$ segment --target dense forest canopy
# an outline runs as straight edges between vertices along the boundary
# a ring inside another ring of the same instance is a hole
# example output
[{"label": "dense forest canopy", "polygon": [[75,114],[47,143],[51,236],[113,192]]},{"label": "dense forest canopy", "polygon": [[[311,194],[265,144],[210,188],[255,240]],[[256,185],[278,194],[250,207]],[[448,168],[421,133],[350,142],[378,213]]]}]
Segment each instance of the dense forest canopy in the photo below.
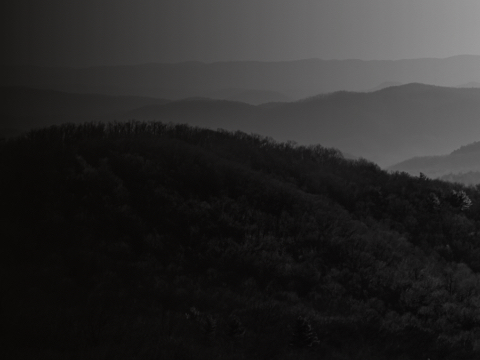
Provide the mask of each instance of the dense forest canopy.
[{"label": "dense forest canopy", "polygon": [[[33,131],[0,144],[2,231],[4,262],[3,321],[8,332],[9,351],[46,358],[66,358],[216,359],[472,359],[480,357],[480,189],[398,172],[389,174],[366,160],[346,160],[339,151],[319,145],[301,146],[291,142],[281,143],[259,135],[161,123],[132,121],[123,123],[101,123],[67,124]],[[13,345],[19,337],[25,342],[20,348]]]}]

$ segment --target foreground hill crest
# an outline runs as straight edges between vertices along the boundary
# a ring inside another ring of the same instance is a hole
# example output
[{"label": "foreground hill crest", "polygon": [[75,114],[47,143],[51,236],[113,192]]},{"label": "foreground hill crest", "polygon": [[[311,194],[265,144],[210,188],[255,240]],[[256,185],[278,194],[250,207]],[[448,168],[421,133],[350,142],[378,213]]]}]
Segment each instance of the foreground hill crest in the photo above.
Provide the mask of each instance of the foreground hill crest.
[{"label": "foreground hill crest", "polygon": [[388,174],[370,161],[345,159],[338,150],[317,145],[306,146],[277,142],[271,138],[223,130],[216,131],[183,125],[133,121],[122,123],[97,123],[69,124],[36,130],[0,145],[0,156],[3,172],[0,182],[0,207],[5,216],[0,229],[8,258],[4,263],[5,278],[3,303],[9,310],[4,317],[7,344],[16,344],[17,337],[30,339],[24,347],[7,346],[8,351],[23,357],[74,357],[168,359],[178,358],[285,359],[349,358],[360,353],[364,360],[437,358],[446,360],[479,358],[480,318],[480,194],[475,188],[399,173]]}]

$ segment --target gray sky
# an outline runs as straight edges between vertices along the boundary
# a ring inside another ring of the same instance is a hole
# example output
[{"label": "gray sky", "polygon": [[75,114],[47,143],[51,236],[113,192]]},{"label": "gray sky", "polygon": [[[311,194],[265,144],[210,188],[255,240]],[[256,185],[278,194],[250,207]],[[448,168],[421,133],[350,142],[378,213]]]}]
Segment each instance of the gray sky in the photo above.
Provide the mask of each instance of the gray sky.
[{"label": "gray sky", "polygon": [[310,58],[333,59],[397,59],[431,57],[445,57],[462,54],[480,54],[480,0],[134,0],[17,0],[1,5],[3,59],[8,64],[23,64],[77,66],[174,62],[195,60],[207,62],[238,60],[281,61]]}]

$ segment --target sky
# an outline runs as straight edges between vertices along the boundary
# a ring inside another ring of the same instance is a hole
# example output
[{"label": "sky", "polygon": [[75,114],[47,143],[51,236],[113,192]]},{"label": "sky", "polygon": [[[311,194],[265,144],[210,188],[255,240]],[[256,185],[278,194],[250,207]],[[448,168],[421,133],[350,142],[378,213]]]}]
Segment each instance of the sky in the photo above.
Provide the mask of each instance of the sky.
[{"label": "sky", "polygon": [[108,65],[124,65],[161,62],[201,61],[205,62],[253,60],[258,61],[284,61],[313,58],[330,59],[392,60],[430,57],[441,58],[464,54],[480,55],[480,0],[474,0],[130,0],[18,0],[4,2],[0,7],[1,14],[3,60],[5,64],[78,67]]}]

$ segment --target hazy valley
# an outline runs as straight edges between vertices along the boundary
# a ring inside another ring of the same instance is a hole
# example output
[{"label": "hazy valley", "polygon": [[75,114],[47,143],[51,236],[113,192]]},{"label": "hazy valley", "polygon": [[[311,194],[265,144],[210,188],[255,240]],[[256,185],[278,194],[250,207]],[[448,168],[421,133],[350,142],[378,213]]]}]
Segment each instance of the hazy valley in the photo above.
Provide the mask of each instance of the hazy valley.
[{"label": "hazy valley", "polygon": [[[279,141],[294,141],[300,144],[318,144],[337,148],[346,153],[373,161],[385,168],[415,156],[429,156],[448,153],[464,145],[477,141],[480,128],[478,117],[480,110],[480,89],[444,87],[413,83],[385,88],[369,92],[351,92],[343,91],[319,95],[296,101],[284,102],[270,102],[254,105],[237,101],[212,99],[201,97],[173,101],[162,99],[127,96],[90,95],[21,88],[3,88],[7,102],[2,111],[2,130],[4,134],[17,133],[31,128],[67,122],[98,121],[153,120],[165,122],[182,123],[214,129],[238,130],[269,136]],[[252,103],[259,103],[276,96],[264,92],[249,92]],[[229,92],[225,97],[239,96],[243,93]]]},{"label": "hazy valley", "polygon": [[455,181],[467,184],[475,185],[480,183],[480,147],[479,141],[471,144],[463,146],[447,155],[430,156],[422,157],[416,157],[404,161],[388,168],[392,171],[403,171],[416,176],[420,173],[433,178],[439,178],[451,181]]}]

